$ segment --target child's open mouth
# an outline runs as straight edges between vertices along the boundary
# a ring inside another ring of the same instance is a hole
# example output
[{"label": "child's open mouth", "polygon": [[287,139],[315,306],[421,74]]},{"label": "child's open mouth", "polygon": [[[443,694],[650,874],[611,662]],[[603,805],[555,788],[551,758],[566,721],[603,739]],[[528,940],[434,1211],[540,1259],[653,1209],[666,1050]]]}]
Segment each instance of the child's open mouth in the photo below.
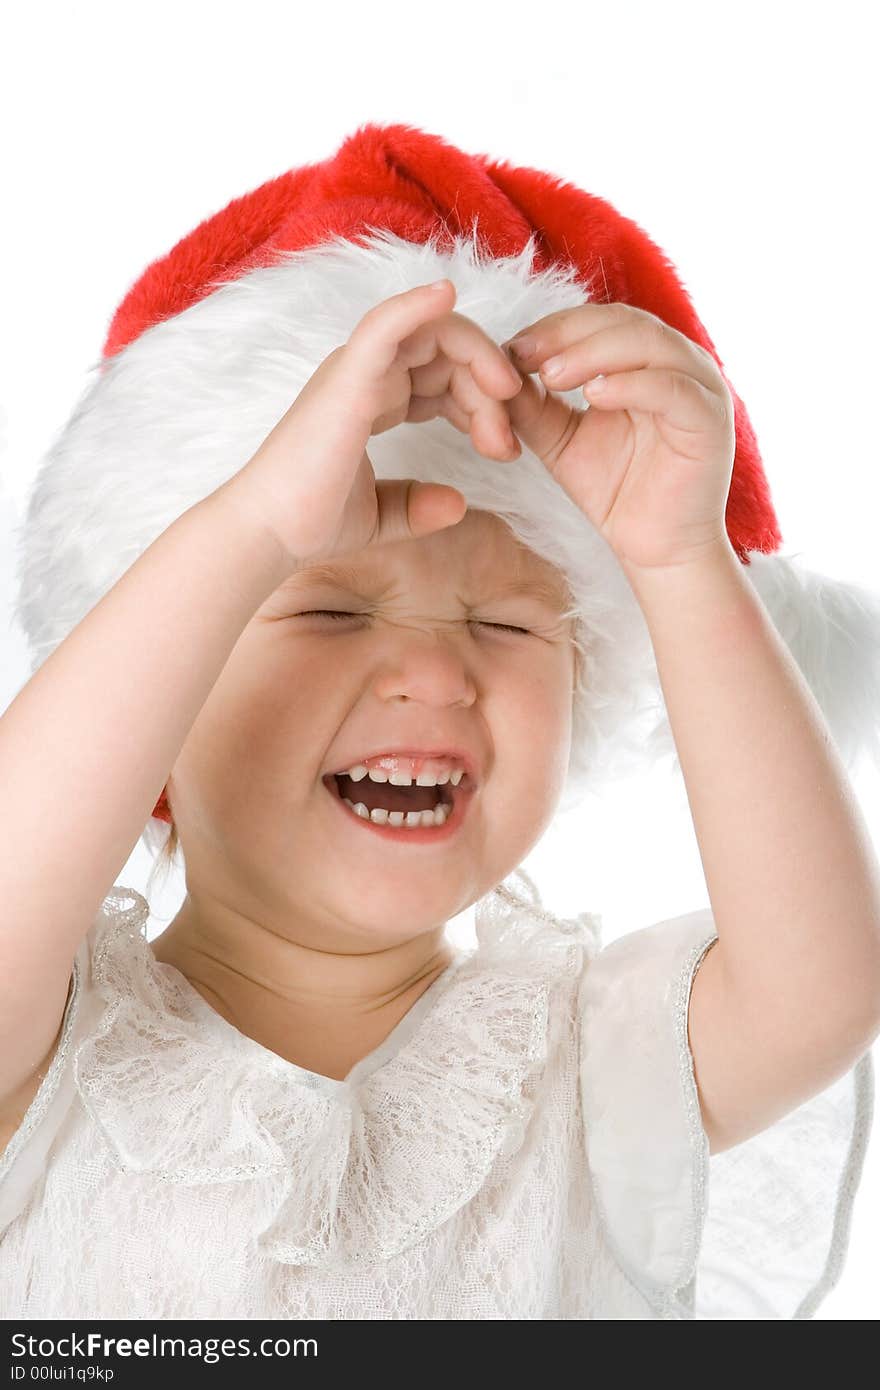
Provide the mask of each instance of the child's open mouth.
[{"label": "child's open mouth", "polygon": [[347,817],[369,831],[395,840],[422,843],[448,839],[461,824],[474,791],[472,780],[465,773],[457,787],[448,783],[434,786],[404,786],[374,782],[368,777],[356,782],[346,774],[328,774],[322,780]]}]

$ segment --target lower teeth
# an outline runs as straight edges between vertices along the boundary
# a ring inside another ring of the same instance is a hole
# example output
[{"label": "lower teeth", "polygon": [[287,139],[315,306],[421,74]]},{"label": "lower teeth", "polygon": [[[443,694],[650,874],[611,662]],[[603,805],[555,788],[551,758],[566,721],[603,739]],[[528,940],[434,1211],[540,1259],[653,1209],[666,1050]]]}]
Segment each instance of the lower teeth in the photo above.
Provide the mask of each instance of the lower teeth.
[{"label": "lower teeth", "polygon": [[378,824],[389,824],[395,827],[418,828],[444,825],[452,807],[442,801],[432,810],[403,812],[377,808],[370,812],[364,803],[353,804],[348,798],[342,798],[361,818],[368,819]]}]

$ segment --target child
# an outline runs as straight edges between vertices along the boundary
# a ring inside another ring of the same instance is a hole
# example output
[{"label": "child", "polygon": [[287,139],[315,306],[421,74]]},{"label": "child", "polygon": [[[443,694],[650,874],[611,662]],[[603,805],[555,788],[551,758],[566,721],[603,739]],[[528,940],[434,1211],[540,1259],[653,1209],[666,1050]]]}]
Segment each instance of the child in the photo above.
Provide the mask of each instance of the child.
[{"label": "child", "polygon": [[[34,654],[34,674],[0,721],[6,935],[0,1087],[0,1314],[8,1318],[809,1318],[839,1275],[870,1122],[880,977],[876,865],[839,764],[876,738],[878,618],[875,596],[803,573],[774,552],[780,538],[749,419],[671,266],[644,233],[600,200],[538,172],[475,159],[410,126],[363,126],[330,161],[296,170],[231,203],[147,269],[126,296],[110,327],[101,374],[46,461],[27,514],[19,612]],[[519,865],[553,818],[629,759],[668,751],[675,736],[712,904],[601,946],[598,917],[555,918]],[[185,847],[186,897],[169,929],[150,942],[146,899],[114,882],[152,809],[146,842],[164,854]],[[658,673],[669,718],[646,737],[637,721]],[[454,950],[444,927],[473,903],[478,947]],[[821,690],[835,750],[801,671]],[[799,672],[773,628],[789,627]],[[534,342],[499,348],[518,329]]]}]

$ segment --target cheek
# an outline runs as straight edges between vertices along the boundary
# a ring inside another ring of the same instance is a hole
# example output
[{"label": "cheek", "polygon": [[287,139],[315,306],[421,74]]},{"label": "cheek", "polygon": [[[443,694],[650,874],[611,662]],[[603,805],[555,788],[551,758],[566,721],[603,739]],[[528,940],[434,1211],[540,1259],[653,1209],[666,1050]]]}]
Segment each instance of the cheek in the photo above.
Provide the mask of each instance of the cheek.
[{"label": "cheek", "polygon": [[295,746],[305,751],[314,741],[303,737],[303,732],[326,724],[331,718],[333,708],[344,702],[346,685],[350,683],[350,671],[340,660],[339,652],[329,650],[327,643],[301,641],[293,643],[279,632],[273,643],[256,653],[253,673],[237,683],[235,697],[235,719],[260,743],[273,728],[300,731]]},{"label": "cheek", "polygon": [[519,779],[540,790],[542,800],[561,786],[568,764],[572,727],[572,680],[570,659],[533,663],[530,669],[520,671],[500,688],[494,732],[499,760],[506,758],[517,768]]},{"label": "cheek", "polygon": [[233,786],[239,799],[261,799],[266,805],[273,796],[288,802],[312,775],[346,694],[342,684],[314,671],[312,662],[264,660],[258,670],[255,663],[248,669],[238,668],[234,677],[215,687],[200,716],[194,739],[204,774],[226,795]]}]

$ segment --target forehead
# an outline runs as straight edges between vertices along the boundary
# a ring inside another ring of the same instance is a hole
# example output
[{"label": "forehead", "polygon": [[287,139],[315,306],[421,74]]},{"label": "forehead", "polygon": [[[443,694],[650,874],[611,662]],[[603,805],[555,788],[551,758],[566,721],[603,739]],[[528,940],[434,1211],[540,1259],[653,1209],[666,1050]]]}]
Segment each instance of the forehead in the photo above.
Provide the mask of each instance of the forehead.
[{"label": "forehead", "polygon": [[373,546],[300,570],[288,581],[292,588],[306,588],[320,583],[353,589],[394,587],[409,580],[449,577],[475,597],[501,593],[529,593],[564,610],[572,601],[564,573],[518,539],[504,521],[493,513],[469,509],[459,523],[425,537]]}]

